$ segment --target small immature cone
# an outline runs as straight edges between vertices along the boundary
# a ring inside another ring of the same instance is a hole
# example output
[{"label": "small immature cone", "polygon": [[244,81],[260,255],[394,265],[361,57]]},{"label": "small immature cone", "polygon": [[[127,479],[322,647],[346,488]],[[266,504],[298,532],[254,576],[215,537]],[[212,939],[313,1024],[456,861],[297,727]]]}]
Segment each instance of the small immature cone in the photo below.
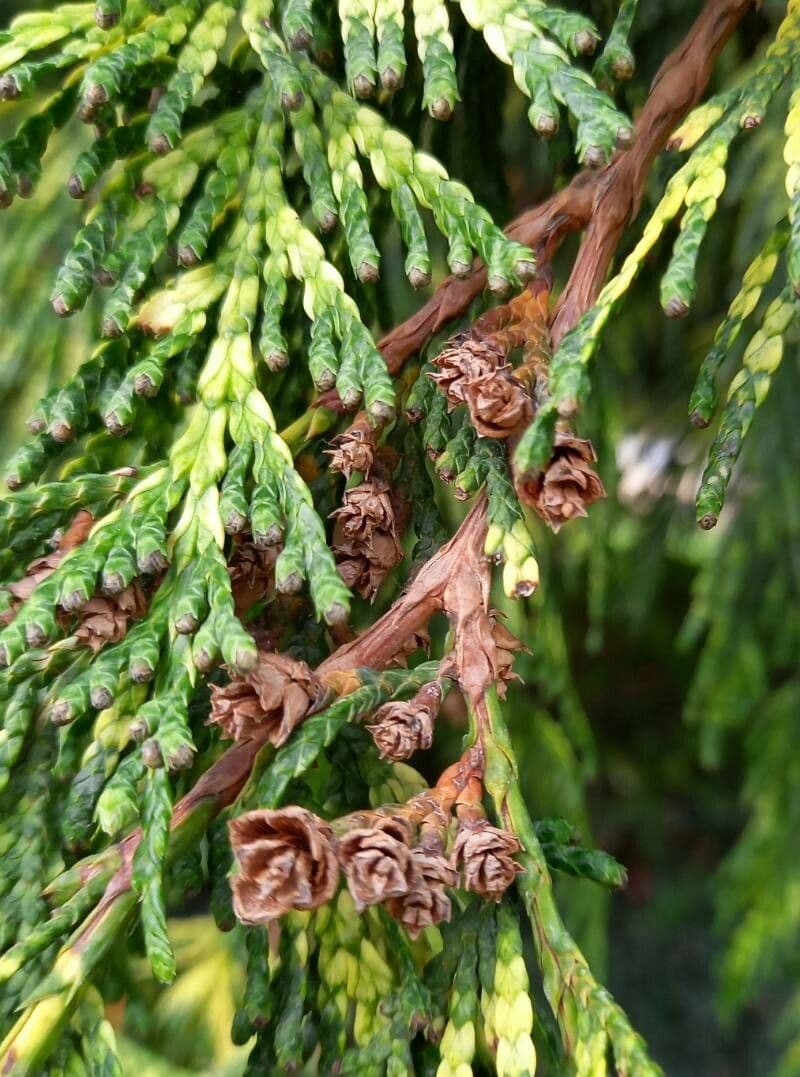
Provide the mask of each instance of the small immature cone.
[{"label": "small immature cone", "polygon": [[517,836],[494,826],[484,819],[467,819],[461,821],[453,850],[453,864],[462,872],[464,888],[485,898],[499,902],[516,877],[523,869],[513,858],[522,848]]},{"label": "small immature cone", "polygon": [[375,816],[371,826],[354,827],[338,841],[338,858],[352,896],[359,911],[370,905],[404,896],[417,884],[417,871],[409,846],[411,834],[409,825],[402,818]]},{"label": "small immature cone", "polygon": [[517,482],[517,490],[521,500],[535,510],[556,533],[565,522],[575,517],[587,517],[586,507],[595,501],[607,496],[602,482],[592,466],[596,458],[591,442],[567,432],[557,432],[552,456],[544,472],[520,477]]},{"label": "small immature cone", "polygon": [[308,910],[317,908],[329,901],[336,891],[339,875],[331,828],[325,821],[303,808],[293,806],[277,810],[253,810],[233,819],[228,823],[231,846],[239,871],[232,879],[233,905],[237,917],[244,925],[258,925],[293,910]]},{"label": "small immature cone", "polygon": [[220,726],[224,737],[237,741],[266,731],[268,740],[277,747],[284,743],[322,692],[321,686],[306,663],[285,655],[260,652],[258,664],[254,670],[232,680],[228,685],[211,687],[211,711],[208,722]]},{"label": "small immature cone", "polygon": [[354,472],[360,472],[369,480],[375,461],[375,454],[377,442],[378,430],[373,427],[366,413],[360,413],[347,430],[340,434],[333,440],[331,449],[327,451],[330,458],[330,468],[341,473],[348,477]]},{"label": "small immature cone", "polygon": [[93,596],[78,612],[79,623],[73,634],[83,643],[96,653],[109,643],[118,643],[125,635],[131,622],[138,620],[147,612],[147,600],[138,582],[135,581],[118,594],[113,596]]},{"label": "small immature cone", "polygon": [[430,375],[447,398],[450,409],[466,402],[466,388],[469,383],[485,378],[490,378],[498,368],[504,365],[505,356],[501,348],[490,340],[478,340],[468,336],[460,335],[453,338],[433,361],[439,372]]},{"label": "small immature cone", "polygon": [[274,590],[274,567],[278,552],[277,547],[258,548],[249,540],[236,535],[228,569],[232,593],[237,614],[244,613],[257,603],[270,596]]},{"label": "small immature cone", "polygon": [[532,401],[526,389],[514,376],[512,367],[505,365],[488,374],[466,381],[463,389],[465,400],[468,405],[473,426],[480,436],[495,439],[507,438],[515,431],[529,422],[533,413]]},{"label": "small immature cone", "polygon": [[439,835],[426,836],[410,853],[416,873],[416,882],[407,894],[387,900],[386,907],[391,916],[399,922],[414,940],[426,927],[450,920],[453,906],[445,889],[457,886],[458,876],[443,854],[443,846]]},{"label": "small immature cone", "polygon": [[372,723],[368,726],[382,759],[397,761],[408,759],[417,751],[429,748],[432,744],[434,723],[441,703],[441,688],[437,681],[423,686],[412,699],[406,702],[391,702],[383,705],[376,712]]},{"label": "small immature cone", "polygon": [[364,598],[373,598],[389,571],[402,561],[403,553],[398,536],[400,530],[396,515],[397,501],[392,496],[388,483],[381,479],[373,479],[345,491],[343,506],[331,514],[336,521],[333,538],[333,545],[342,578],[348,586],[355,587]]}]

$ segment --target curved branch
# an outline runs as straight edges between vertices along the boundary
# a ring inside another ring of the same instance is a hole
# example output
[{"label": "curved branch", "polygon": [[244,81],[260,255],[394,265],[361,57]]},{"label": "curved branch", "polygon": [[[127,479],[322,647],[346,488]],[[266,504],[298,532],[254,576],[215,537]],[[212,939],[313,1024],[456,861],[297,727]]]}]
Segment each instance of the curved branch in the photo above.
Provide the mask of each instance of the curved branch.
[{"label": "curved branch", "polygon": [[[702,96],[719,55],[754,0],[709,0],[681,43],[664,61],[653,82],[651,92],[635,124],[637,138],[632,148],[619,154],[603,171],[581,171],[566,188],[515,218],[506,228],[507,235],[549,258],[566,235],[586,227],[586,235],[553,317],[553,345],[557,343],[594,301],[604,281],[625,225],[638,211],[649,169],[668,141],[669,135]],[[486,285],[486,268],[478,263],[467,278],[447,277],[432,296],[415,314],[385,335],[378,344],[391,373],[395,372],[449,321],[461,316]]]}]

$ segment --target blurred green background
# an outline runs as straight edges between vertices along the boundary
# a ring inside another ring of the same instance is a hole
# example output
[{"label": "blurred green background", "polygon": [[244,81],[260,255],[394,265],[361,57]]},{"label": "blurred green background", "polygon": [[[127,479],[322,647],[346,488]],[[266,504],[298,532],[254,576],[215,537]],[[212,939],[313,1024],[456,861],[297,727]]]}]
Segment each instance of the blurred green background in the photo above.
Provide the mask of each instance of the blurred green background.
[{"label": "blurred green background", "polygon": [[[609,898],[582,884],[562,884],[561,901],[569,925],[670,1076],[747,1077],[800,1074],[800,547],[800,369],[795,339],[751,432],[720,526],[711,534],[697,531],[693,501],[711,435],[689,428],[686,406],[696,371],[748,261],[780,215],[783,100],[776,103],[775,118],[735,149],[729,183],[700,260],[698,299],[688,320],[666,323],[658,309],[658,283],[667,247],[656,253],[608,331],[592,373],[592,395],[578,432],[593,439],[610,498],[555,537],[539,530],[542,592],[524,606],[497,601],[533,653],[518,664],[525,681],[510,692],[512,721],[527,793],[535,815],[563,814],[628,867],[628,890]],[[58,188],[65,171],[54,158],[78,132],[66,132],[34,201],[0,218],[0,399],[3,411],[0,448],[4,456],[23,435],[25,417],[43,388],[86,355],[95,318],[92,309],[64,324],[49,313],[48,296],[55,266],[77,221],[78,209]],[[546,147],[531,136],[522,99],[476,37],[457,23],[456,38],[463,57],[462,104],[449,126],[436,126],[398,103],[393,119],[429,146],[501,221],[542,198],[575,171],[567,136]],[[157,1026],[126,1014],[130,1073],[211,1072],[199,1059],[224,1059],[235,958],[200,918],[177,926],[185,976],[160,998]],[[701,5],[681,0],[641,0],[634,42],[640,68],[622,98],[634,114],[662,57],[684,32]],[[716,84],[736,76],[769,38],[785,5],[767,2],[749,15],[719,64]],[[418,303],[404,286],[397,236],[383,236],[385,274],[376,306],[376,328],[388,328]],[[420,768],[433,777],[456,751],[461,731],[454,721]],[[667,154],[654,167],[640,225],[676,164]],[[612,2],[571,4],[592,14],[605,31],[614,15]],[[575,246],[562,250],[556,268],[563,283]],[[41,4],[5,1],[0,18]]]}]

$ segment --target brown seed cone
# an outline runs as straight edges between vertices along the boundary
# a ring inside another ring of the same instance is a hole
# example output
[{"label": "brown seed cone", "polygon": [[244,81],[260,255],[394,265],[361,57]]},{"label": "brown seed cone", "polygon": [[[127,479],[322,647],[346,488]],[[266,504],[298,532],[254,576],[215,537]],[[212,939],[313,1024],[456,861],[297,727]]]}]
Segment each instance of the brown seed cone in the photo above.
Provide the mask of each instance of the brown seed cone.
[{"label": "brown seed cone", "polygon": [[274,591],[274,566],[279,551],[277,547],[258,548],[247,538],[236,536],[228,568],[234,602],[237,614],[244,613],[257,603],[271,596]]},{"label": "brown seed cone", "polygon": [[93,596],[78,612],[79,623],[73,634],[86,646],[96,653],[109,643],[117,643],[125,636],[132,621],[139,620],[147,611],[147,600],[139,582],[135,581],[118,594],[113,596]]},{"label": "brown seed cone", "polygon": [[531,399],[525,388],[513,375],[512,368],[508,365],[499,367],[491,373],[466,381],[463,391],[473,425],[480,436],[496,439],[507,438],[516,430],[530,421],[533,411]]},{"label": "brown seed cone", "polygon": [[592,466],[596,458],[591,442],[567,432],[557,432],[552,456],[544,472],[520,477],[517,482],[517,490],[521,500],[532,508],[546,521],[553,531],[557,532],[564,523],[573,518],[587,516],[586,507],[595,501],[607,496],[602,482]]},{"label": "brown seed cone", "polygon": [[410,852],[417,875],[417,882],[407,894],[387,900],[386,907],[391,916],[399,922],[414,940],[426,927],[450,920],[453,906],[445,888],[457,886],[459,876],[444,856],[441,842],[437,839],[430,841],[424,840]]},{"label": "brown seed cone", "polygon": [[330,466],[332,470],[341,472],[348,477],[354,472],[360,472],[369,480],[375,461],[377,438],[379,431],[373,427],[365,413],[361,413],[347,430],[337,436],[332,442],[332,449],[326,450],[330,458]]},{"label": "brown seed cone", "polygon": [[522,848],[515,835],[494,826],[484,819],[462,820],[455,840],[452,857],[454,866],[462,872],[464,888],[488,899],[500,901],[504,893],[523,869],[513,858]]},{"label": "brown seed cone", "polygon": [[80,510],[73,519],[69,527],[60,537],[52,552],[34,560],[27,566],[24,577],[4,587],[12,596],[12,609],[4,612],[3,620],[10,621],[19,606],[29,598],[37,586],[52,574],[68,552],[85,541],[95,522],[94,517],[85,510]]},{"label": "brown seed cone", "polygon": [[417,875],[409,846],[411,831],[407,821],[397,816],[377,817],[370,818],[370,825],[352,828],[338,841],[338,858],[352,896],[359,912],[367,906],[405,895],[416,885]]},{"label": "brown seed cone", "polygon": [[256,925],[287,913],[290,909],[307,910],[317,908],[330,900],[337,889],[339,871],[331,828],[325,821],[303,808],[293,806],[277,810],[253,810],[231,820],[228,824],[231,846],[240,871],[232,879],[233,905],[236,916],[244,925]]},{"label": "brown seed cone", "polygon": [[267,738],[276,748],[284,743],[322,693],[323,689],[306,663],[281,654],[259,652],[259,661],[256,669],[232,680],[228,685],[211,687],[211,712],[207,724],[218,724],[227,739],[241,740],[266,730]]},{"label": "brown seed cone", "polygon": [[429,748],[432,744],[434,724],[441,701],[441,688],[437,681],[423,686],[412,699],[406,702],[391,702],[383,705],[376,711],[373,722],[368,726],[382,759],[397,761],[408,759],[417,751]]},{"label": "brown seed cone", "polygon": [[376,534],[395,536],[395,515],[388,483],[382,480],[373,480],[351,488],[345,492],[342,506],[330,514],[336,521],[336,529],[339,533],[341,541],[362,547],[366,547]]},{"label": "brown seed cone", "polygon": [[335,520],[333,547],[343,580],[367,599],[373,598],[389,571],[402,561],[403,553],[398,536],[400,530],[396,516],[397,502],[392,497],[388,483],[381,479],[374,479],[345,491],[343,506],[330,514]]},{"label": "brown seed cone", "polygon": [[462,334],[453,338],[433,361],[439,372],[429,375],[446,396],[451,409],[465,402],[467,385],[471,382],[483,378],[491,377],[497,368],[504,365],[505,356],[503,350],[489,340],[478,340]]}]

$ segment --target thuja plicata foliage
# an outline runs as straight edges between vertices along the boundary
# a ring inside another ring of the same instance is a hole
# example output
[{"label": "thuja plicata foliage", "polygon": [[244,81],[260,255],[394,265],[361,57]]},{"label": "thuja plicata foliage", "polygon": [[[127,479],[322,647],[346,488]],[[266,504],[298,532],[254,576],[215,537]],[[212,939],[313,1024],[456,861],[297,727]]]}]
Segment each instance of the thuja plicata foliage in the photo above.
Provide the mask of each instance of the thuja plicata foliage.
[{"label": "thuja plicata foliage", "polygon": [[[635,68],[629,40],[638,5],[623,0],[605,42],[587,16],[538,0],[344,0],[328,4],[299,0],[97,0],[17,16],[0,38],[0,204],[7,209],[55,176],[85,211],[64,249],[50,294],[54,321],[89,307],[98,329],[96,343],[32,410],[28,438],[6,464],[0,523],[5,600],[0,635],[2,870],[0,881],[1,1072],[121,1073],[105,1002],[119,996],[119,962],[144,951],[155,979],[168,984],[177,972],[167,915],[202,894],[220,930],[238,934],[245,973],[230,1035],[249,1049],[248,1073],[528,1075],[539,1072],[659,1074],[621,1008],[598,982],[558,913],[551,876],[559,872],[611,888],[625,884],[625,870],[559,818],[530,818],[503,707],[516,653],[523,649],[491,602],[492,576],[506,600],[523,601],[537,590],[536,529],[574,525],[604,493],[591,444],[577,429],[600,333],[668,224],[681,216],[661,294],[665,314],[680,317],[692,306],[700,244],[725,188],[728,153],[773,110],[785,120],[786,214],[764,238],[703,363],[689,407],[695,425],[709,425],[717,407],[717,373],[744,329],[748,341],[723,406],[696,505],[703,528],[716,524],[742,443],[782,356],[800,282],[800,4],[791,0],[775,39],[737,84],[691,109],[709,76],[719,40],[707,41],[711,21],[729,36],[749,4],[713,0],[654,85],[653,96],[680,82],[683,95],[669,132],[646,117],[634,126],[612,97]],[[503,228],[406,129],[415,110],[447,122],[461,98],[454,24],[506,67],[526,102],[533,140],[569,126],[581,188],[599,191],[588,215],[565,202],[552,226]],[[646,168],[624,171],[639,146],[650,162],[667,138],[684,157],[626,259],[602,288],[613,248],[587,288],[581,258],[559,299],[549,262],[563,233],[602,217],[604,191],[638,202]],[[443,250],[449,271],[423,313],[376,344],[375,288],[388,219],[401,237],[409,286],[428,288]],[[407,762],[432,745],[440,723],[463,723],[463,753],[432,781]]]}]

